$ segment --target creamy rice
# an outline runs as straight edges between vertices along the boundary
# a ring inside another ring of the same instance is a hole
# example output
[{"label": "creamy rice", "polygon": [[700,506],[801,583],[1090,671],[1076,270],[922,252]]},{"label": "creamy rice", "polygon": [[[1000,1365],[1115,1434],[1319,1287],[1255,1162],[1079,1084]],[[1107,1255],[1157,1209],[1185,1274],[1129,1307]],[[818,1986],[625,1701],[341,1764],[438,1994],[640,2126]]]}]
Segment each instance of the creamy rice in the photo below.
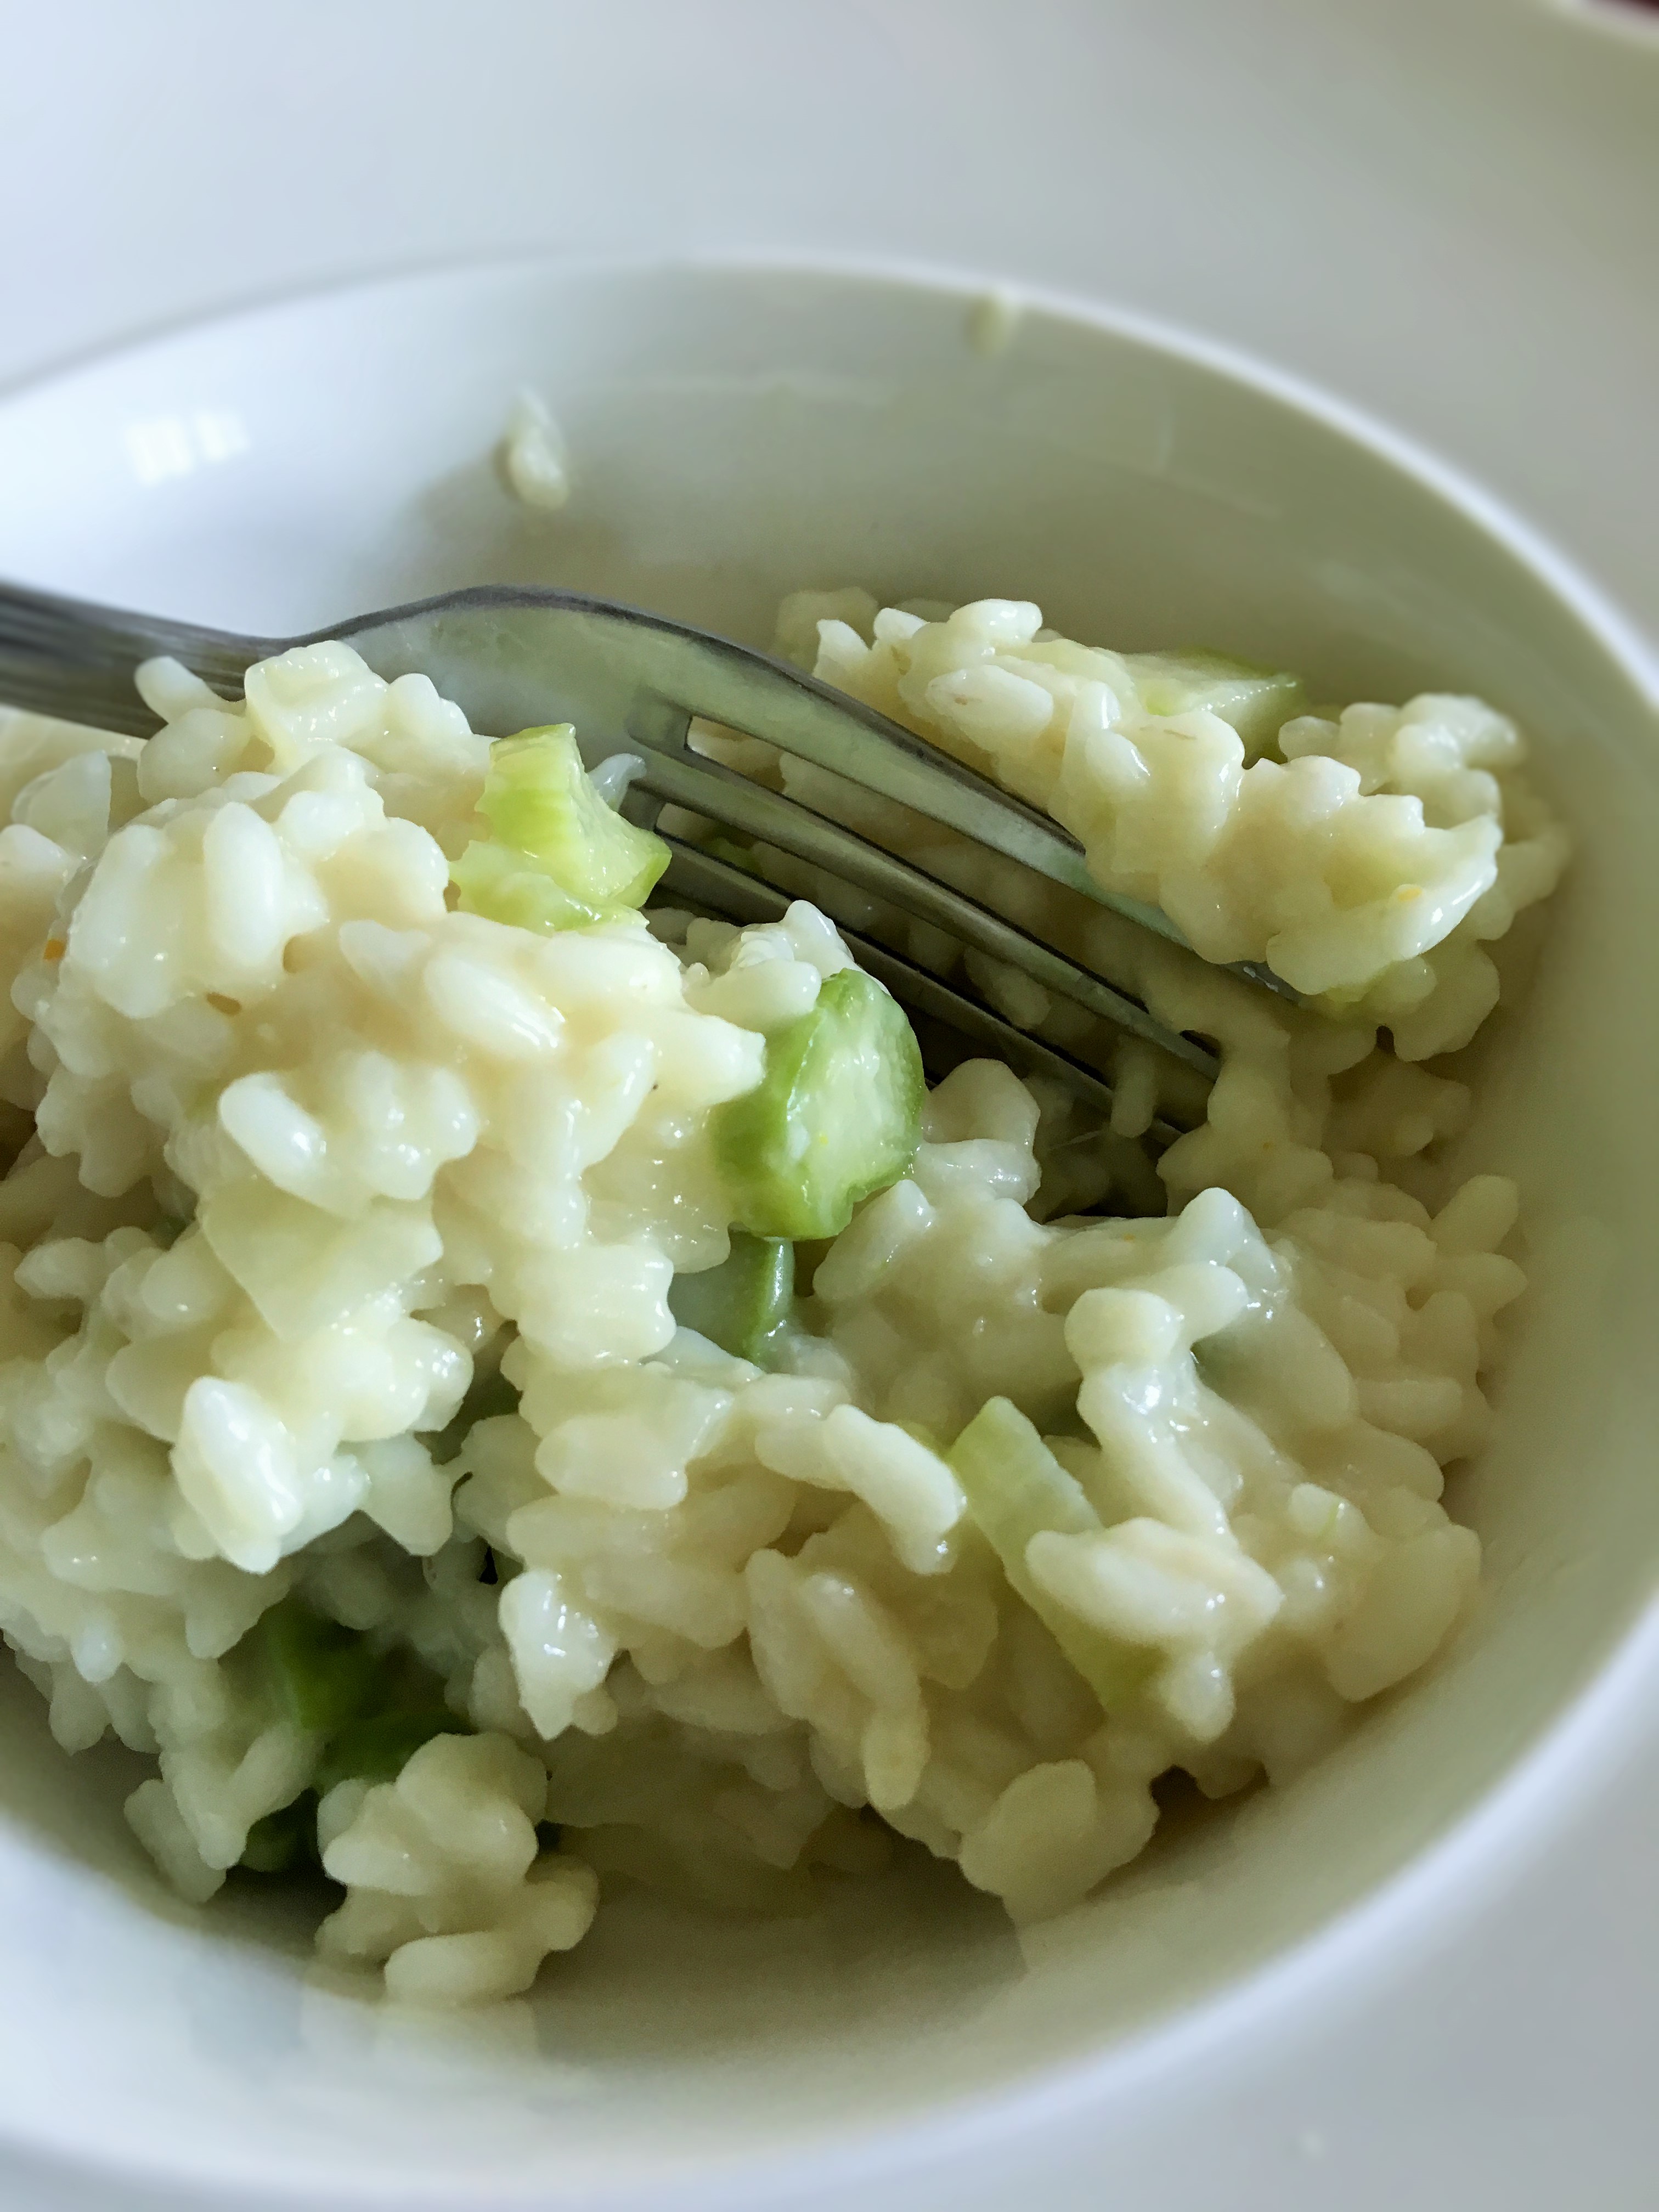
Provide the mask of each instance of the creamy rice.
[{"label": "creamy rice", "polygon": [[[931,1091],[911,1170],[859,1206],[757,1364],[675,1323],[672,1287],[726,1260],[734,1205],[715,1139],[720,1109],[761,1082],[769,1048],[851,963],[837,930],[806,897],[762,929],[665,913],[540,933],[457,909],[449,872],[475,836],[490,746],[419,676],[386,685],[344,645],[308,647],[251,670],[241,706],[158,664],[143,684],[167,726],[146,745],[15,718],[0,752],[0,956],[7,966],[0,1085],[21,1150],[0,1188],[0,1625],[71,1752],[112,1735],[157,1763],[127,1805],[134,1830],[183,1895],[205,1902],[234,1867],[310,1848],[344,1893],[319,1942],[422,2002],[474,2002],[517,1990],[586,1929],[600,1887],[634,1879],[724,1910],[797,1912],[909,1837],[1025,1918],[1071,1905],[1151,1838],[1156,1780],[1178,1767],[1212,1796],[1296,1773],[1445,1644],[1478,1578],[1479,1542],[1442,1507],[1443,1468],[1480,1448],[1498,1316],[1524,1285],[1504,1244],[1517,1195],[1492,1176],[1447,1187],[1434,1150],[1468,1118],[1468,1091],[1420,1061],[1467,1042],[1498,994],[1490,946],[1560,871],[1564,840],[1523,778],[1515,726],[1477,702],[1439,697],[1232,726],[1227,699],[1162,710],[1153,668],[1051,636],[1023,604],[902,611],[842,592],[786,605],[783,647],[1046,806],[1079,833],[1103,884],[1162,903],[1211,959],[1267,958],[1319,1006],[1279,1003],[997,863],[750,741],[706,731],[704,746],[849,816],[1139,985],[1158,1012],[1218,1039],[1224,1066],[1201,1122],[1151,1168],[1133,1141],[1183,1082],[1143,1046],[1119,1048],[1112,1132],[992,1061],[967,1062]],[[1064,1509],[1000,1552],[963,1435],[998,1400]],[[368,1666],[404,1686],[370,1756],[328,1686]],[[1014,1018],[1077,1044],[1072,1013],[969,957]],[[321,1704],[277,1695],[283,1652],[298,1647]],[[1067,1215],[1115,1188],[1127,1216]]]},{"label": "creamy rice", "polygon": [[543,399],[526,387],[519,392],[511,408],[500,452],[501,466],[508,489],[522,506],[540,512],[557,512],[568,503],[571,492],[567,448],[560,426]]}]

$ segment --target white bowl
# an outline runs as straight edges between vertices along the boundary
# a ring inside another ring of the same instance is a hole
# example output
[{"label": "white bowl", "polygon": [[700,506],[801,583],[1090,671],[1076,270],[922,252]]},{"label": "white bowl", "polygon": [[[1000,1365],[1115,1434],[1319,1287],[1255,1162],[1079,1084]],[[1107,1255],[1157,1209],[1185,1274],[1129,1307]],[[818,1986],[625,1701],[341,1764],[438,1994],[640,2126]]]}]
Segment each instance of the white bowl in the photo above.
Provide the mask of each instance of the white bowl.
[{"label": "white bowl", "polygon": [[[62,1758],[31,1690],[8,1679],[0,1720],[0,1974],[14,2030],[0,2086],[0,2166],[9,2203],[356,2206],[768,2203],[852,2172],[899,2169],[1150,2078],[1204,2035],[1243,2035],[1272,2003],[1325,2004],[1338,1978],[1376,1973],[1542,1827],[1620,1726],[1613,1692],[1586,1699],[1650,1594],[1659,1518],[1650,1443],[1659,1413],[1659,1186],[1650,1162],[1658,1025],[1645,971],[1659,926],[1658,672],[1564,565],[1446,471],[1288,381],[1129,318],[1030,303],[1013,319],[922,278],[732,266],[478,270],[311,298],[181,335],[65,376],[0,406],[0,574],[271,633],[471,580],[557,580],[670,610],[763,642],[782,592],[855,580],[889,594],[1030,596],[1067,632],[1133,647],[1194,641],[1306,669],[1318,693],[1400,697],[1423,687],[1475,690],[1519,716],[1583,843],[1522,1017],[1494,1021],[1467,1163],[1520,1177],[1532,1291],[1510,1330],[1495,1443],[1451,1496],[1487,1543],[1484,1605],[1434,1676],[1380,1707],[1313,1773],[1170,1835],[1077,1914],[1018,1936],[994,1905],[940,1874],[848,1893],[821,1923],[702,1922],[622,1899],[529,2002],[460,2026],[379,2012],[307,1977],[306,1929],[281,1904],[228,1896],[199,1916],[167,1900],[121,1823],[117,1757]],[[569,436],[577,494],[561,515],[532,517],[506,501],[488,457],[521,382],[551,399]]]}]

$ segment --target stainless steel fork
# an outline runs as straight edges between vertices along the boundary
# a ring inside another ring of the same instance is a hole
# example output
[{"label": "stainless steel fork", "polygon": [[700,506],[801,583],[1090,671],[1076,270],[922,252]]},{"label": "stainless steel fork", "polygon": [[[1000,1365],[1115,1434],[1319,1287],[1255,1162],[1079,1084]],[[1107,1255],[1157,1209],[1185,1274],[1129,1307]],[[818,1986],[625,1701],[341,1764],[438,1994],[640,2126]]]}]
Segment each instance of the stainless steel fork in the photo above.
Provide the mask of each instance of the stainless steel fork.
[{"label": "stainless steel fork", "polygon": [[[644,760],[637,788],[744,838],[781,850],[1021,974],[1094,1017],[1152,1042],[1208,1080],[1219,1071],[1210,1045],[1160,1023],[1136,998],[981,904],[838,822],[690,749],[687,732],[700,720],[757,738],[945,826],[1179,945],[1182,935],[1161,912],[1106,891],[1090,877],[1081,847],[1050,818],[854,699],[756,651],[654,614],[567,592],[484,586],[345,620],[300,638],[242,636],[0,585],[0,702],[142,738],[160,726],[135,690],[135,670],[151,656],[171,655],[227,697],[239,693],[250,665],[296,646],[343,639],[384,679],[422,672],[483,732],[494,735],[563,720],[574,724],[589,762],[623,748]],[[1099,1069],[1021,1028],[868,931],[847,931],[856,955],[906,1006],[1032,1072],[1046,1072],[1098,1110],[1110,1113],[1111,1087]],[[686,902],[737,921],[775,920],[789,902],[761,876],[678,836],[666,836],[672,857],[664,888]],[[1267,969],[1247,963],[1235,971],[1288,998],[1296,995]],[[1178,1129],[1160,1119],[1150,1133],[1167,1143]]]}]

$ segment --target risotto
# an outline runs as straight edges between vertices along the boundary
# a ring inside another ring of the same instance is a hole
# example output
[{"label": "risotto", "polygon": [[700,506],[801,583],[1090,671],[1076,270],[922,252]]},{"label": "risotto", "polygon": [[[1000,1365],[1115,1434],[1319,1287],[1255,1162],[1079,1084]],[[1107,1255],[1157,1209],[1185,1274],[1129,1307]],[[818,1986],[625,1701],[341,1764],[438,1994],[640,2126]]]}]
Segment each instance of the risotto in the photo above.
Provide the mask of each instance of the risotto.
[{"label": "risotto", "polygon": [[[1223,1071],[1206,1100],[1144,1043],[1111,1044],[1112,1126],[997,1061],[966,1060],[928,1090],[910,1026],[838,933],[861,916],[780,854],[768,870],[799,895],[781,922],[744,928],[656,905],[661,842],[618,813],[625,762],[587,772],[562,728],[489,744],[420,676],[384,684],[343,644],[303,647],[253,668],[233,705],[167,662],[140,678],[165,726],[145,744],[17,717],[0,744],[0,1069],[13,1164],[0,1185],[0,1626],[69,1753],[113,1736],[155,1764],[126,1803],[134,1832],[185,1898],[309,1868],[337,1887],[319,1947],[420,2003],[474,2002],[517,1991],[588,1928],[601,1887],[635,1881],[722,1911],[793,1914],[910,1839],[1025,1919],[1069,1907],[1146,1845],[1172,1769],[1213,1797],[1293,1775],[1444,1645],[1478,1579],[1479,1542],[1442,1507],[1443,1468],[1480,1448],[1497,1317],[1524,1285],[1504,1252],[1517,1194],[1491,1175],[1450,1186],[1435,1154],[1468,1119],[1468,1091],[1424,1062],[1468,1042],[1499,993],[1492,947],[1559,873],[1565,841],[1525,779],[1514,724],[1467,697],[1314,713],[1293,682],[1203,655],[1124,657],[1054,636],[1024,603],[884,609],[854,591],[787,602],[780,648],[1047,808],[1079,836],[1103,885],[1162,905],[1208,961],[1267,960],[1308,1002],[1280,1001],[753,740],[704,728],[701,746],[854,822],[1134,985],[1161,1017],[1218,1041]],[[1019,1025],[1093,1052],[1073,1010],[971,953],[974,979]],[[1194,1124],[1155,1160],[1136,1139],[1183,1103]],[[912,953],[944,971],[960,956],[918,927]]]}]

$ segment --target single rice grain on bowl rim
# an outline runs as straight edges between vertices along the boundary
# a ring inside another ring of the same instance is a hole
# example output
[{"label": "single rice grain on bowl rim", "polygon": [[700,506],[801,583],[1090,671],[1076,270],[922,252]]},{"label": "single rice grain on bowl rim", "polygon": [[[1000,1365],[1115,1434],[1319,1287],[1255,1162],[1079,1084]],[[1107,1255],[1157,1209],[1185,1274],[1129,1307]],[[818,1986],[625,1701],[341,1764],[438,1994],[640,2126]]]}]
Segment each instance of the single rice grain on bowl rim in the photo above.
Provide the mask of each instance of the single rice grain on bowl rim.
[{"label": "single rice grain on bowl rim", "polygon": [[[141,679],[165,726],[147,744],[16,718],[0,748],[3,1086],[16,1157],[0,1187],[5,1359],[0,1369],[0,1625],[69,1753],[112,1735],[156,1763],[126,1805],[131,1827],[185,1897],[204,1903],[234,1869],[320,1869],[343,1893],[318,1941],[407,2000],[465,2003],[520,1990],[588,1928],[601,1885],[628,1877],[721,1909],[793,1913],[911,1838],[1025,1919],[1072,1905],[1149,1841],[1158,1778],[1180,1768],[1212,1796],[1295,1773],[1445,1644],[1479,1575],[1479,1542],[1442,1509],[1443,1467],[1480,1448],[1498,1315],[1519,1292],[1513,1185],[1486,1175],[1451,1188],[1434,1152],[1468,1118],[1468,1091],[1422,1063],[1467,1043],[1498,997],[1491,946],[1557,879],[1566,841],[1526,779],[1515,725],[1463,696],[1315,713],[1294,684],[1206,655],[1122,656],[1054,635],[1028,603],[888,608],[853,590],[786,602],[779,648],[1049,811],[1079,837],[1103,884],[1163,907],[1209,961],[1268,960],[1306,1001],[1281,1001],[809,765],[707,726],[701,749],[836,814],[1137,988],[1160,1018],[1218,1041],[1223,1069],[1194,1128],[1152,1160],[1136,1140],[1189,1078],[1134,1039],[1112,1045],[1113,1125],[993,1060],[968,1060],[928,1092],[909,1026],[825,918],[832,889],[776,853],[767,872],[797,896],[781,923],[743,928],[657,906],[661,842],[617,813],[627,763],[586,772],[563,728],[490,744],[421,676],[384,684],[343,644],[298,648],[252,669],[238,705],[165,662]],[[971,951],[973,979],[1016,1023],[1088,1053],[1079,1012]],[[961,954],[915,924],[911,956],[943,969]]]}]

